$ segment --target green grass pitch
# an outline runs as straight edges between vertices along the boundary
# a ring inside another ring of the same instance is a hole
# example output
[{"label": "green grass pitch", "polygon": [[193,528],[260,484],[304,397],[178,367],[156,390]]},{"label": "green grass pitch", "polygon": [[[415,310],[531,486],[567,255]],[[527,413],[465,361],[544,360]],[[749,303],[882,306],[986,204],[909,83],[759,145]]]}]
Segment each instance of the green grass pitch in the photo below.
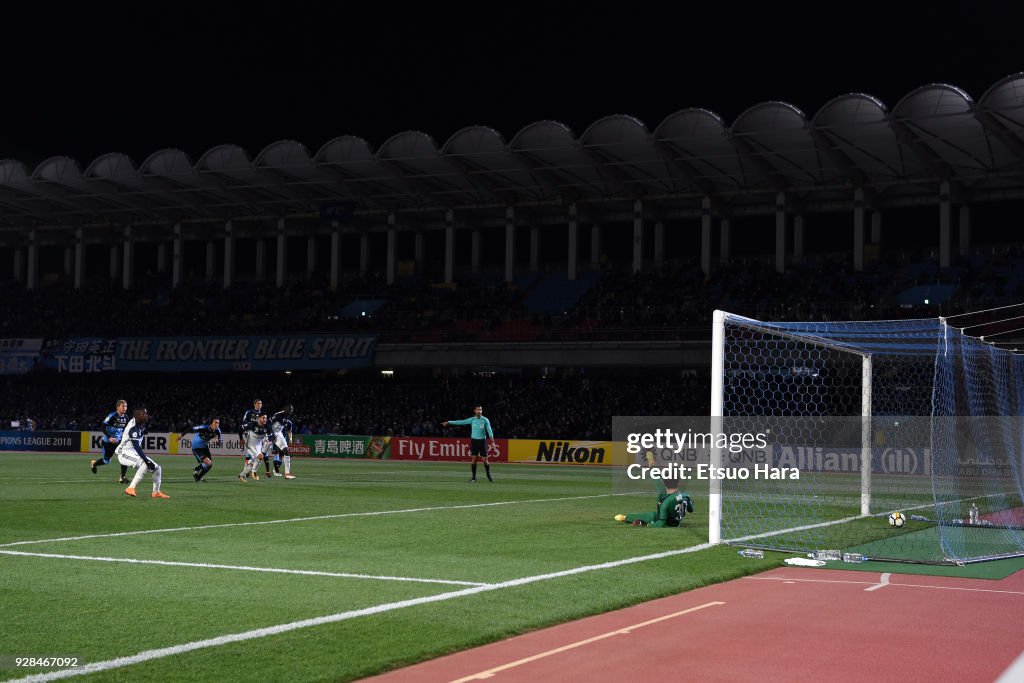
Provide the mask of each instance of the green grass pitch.
[{"label": "green grass pitch", "polygon": [[[169,500],[150,499],[150,479],[144,479],[138,500],[123,496],[115,463],[90,474],[86,455],[6,454],[0,482],[0,551],[166,561],[180,564],[162,565],[0,554],[0,605],[5,635],[0,656],[75,655],[88,664],[309,619],[552,573],[554,578],[478,592],[168,656],[83,676],[80,680],[311,681],[350,680],[549,625],[732,578],[777,565],[782,559],[746,560],[726,546],[575,574],[557,574],[576,568],[687,548],[707,541],[706,497],[695,491],[696,510],[681,529],[637,529],[611,521],[615,513],[652,509],[655,495],[613,496],[610,471],[579,467],[496,465],[494,482],[467,483],[467,464],[295,460],[297,480],[237,481],[241,458],[217,458],[205,485],[192,482],[190,456],[160,456]],[[270,569],[367,575],[381,578],[285,574]],[[0,668],[2,681],[43,671]],[[11,545],[16,542],[100,534],[95,538]],[[191,566],[200,564],[258,567],[267,571]],[[185,527],[190,529],[116,536],[108,534]],[[305,517],[323,518],[279,523],[250,524]],[[395,581],[394,577],[425,579],[438,583]]]}]

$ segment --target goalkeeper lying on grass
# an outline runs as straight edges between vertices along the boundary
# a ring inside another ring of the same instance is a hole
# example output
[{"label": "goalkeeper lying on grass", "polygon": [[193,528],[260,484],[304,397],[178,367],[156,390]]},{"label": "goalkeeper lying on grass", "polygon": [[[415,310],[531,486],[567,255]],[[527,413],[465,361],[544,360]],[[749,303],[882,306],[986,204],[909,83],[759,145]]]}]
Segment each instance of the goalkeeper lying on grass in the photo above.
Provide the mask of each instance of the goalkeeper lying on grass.
[{"label": "goalkeeper lying on grass", "polygon": [[614,517],[615,521],[630,523],[636,526],[669,527],[679,527],[687,512],[693,513],[693,504],[689,495],[678,491],[678,479],[658,480],[660,491],[657,501],[656,512],[619,514]]}]

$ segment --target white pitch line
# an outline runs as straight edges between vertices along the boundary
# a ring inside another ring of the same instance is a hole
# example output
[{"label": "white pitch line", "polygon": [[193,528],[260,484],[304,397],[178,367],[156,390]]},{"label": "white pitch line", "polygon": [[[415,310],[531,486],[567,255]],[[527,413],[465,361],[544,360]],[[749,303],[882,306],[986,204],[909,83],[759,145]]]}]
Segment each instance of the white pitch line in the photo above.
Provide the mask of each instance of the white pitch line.
[{"label": "white pitch line", "polygon": [[281,519],[168,528],[61,537],[55,538],[21,541],[0,544],[0,548],[37,544],[63,542],[102,538],[107,538],[221,528],[227,528],[300,522],[358,517],[400,514],[437,511],[471,509],[488,507],[513,505],[523,503],[536,503],[570,501],[615,496],[620,494],[611,493],[581,496],[504,501],[448,506],[425,507],[408,509],[345,513]]},{"label": "white pitch line", "polygon": [[458,598],[606,569],[687,554],[711,548],[713,544],[705,543],[686,548],[569,569],[428,596],[400,601],[308,619],[156,649],[142,651],[134,655],[87,664],[73,669],[66,669],[33,675],[15,680],[37,682],[45,682],[105,671],[203,649],[252,640],[305,628],[341,622],[360,617],[389,612],[409,607],[440,602]]},{"label": "white pitch line", "polygon": [[882,573],[880,579],[879,583],[868,587],[864,589],[867,592],[872,592],[891,584],[890,583],[891,573]]},{"label": "white pitch line", "polygon": [[220,569],[286,574],[375,580],[469,586],[486,586],[486,583],[466,581],[393,576],[291,569],[203,563],[94,556],[23,552],[23,551],[0,550],[0,554],[10,556],[33,557],[87,561],[153,565],[180,567]]}]

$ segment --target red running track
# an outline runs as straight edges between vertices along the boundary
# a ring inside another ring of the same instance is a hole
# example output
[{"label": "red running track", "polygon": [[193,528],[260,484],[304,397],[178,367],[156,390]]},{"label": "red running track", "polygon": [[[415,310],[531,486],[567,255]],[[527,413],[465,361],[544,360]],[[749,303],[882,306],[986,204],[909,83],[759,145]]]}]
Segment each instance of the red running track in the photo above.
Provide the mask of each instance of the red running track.
[{"label": "red running track", "polygon": [[787,567],[549,628],[394,671],[368,680],[413,683],[485,680],[500,683],[548,681],[575,682],[650,680],[739,681],[855,681],[859,683],[889,681],[995,681],[1024,650],[1024,571],[1001,581],[871,573]]}]

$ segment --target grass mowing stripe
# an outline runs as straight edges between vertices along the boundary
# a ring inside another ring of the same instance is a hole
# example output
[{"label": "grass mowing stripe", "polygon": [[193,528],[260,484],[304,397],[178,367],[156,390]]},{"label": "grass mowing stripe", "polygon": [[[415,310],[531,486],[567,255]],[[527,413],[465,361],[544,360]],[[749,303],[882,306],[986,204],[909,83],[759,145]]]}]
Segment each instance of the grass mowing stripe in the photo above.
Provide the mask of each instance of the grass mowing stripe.
[{"label": "grass mowing stripe", "polygon": [[35,557],[87,561],[155,565],[179,567],[221,569],[286,574],[404,582],[470,586],[486,586],[486,583],[452,580],[362,574],[247,566],[174,561],[150,560],[131,558],[122,558],[26,552],[20,551],[0,550],[0,554],[12,556]]},{"label": "grass mowing stripe", "polygon": [[361,617],[493,591],[590,572],[692,553],[714,547],[709,542],[680,549],[618,560],[516,579],[498,583],[472,587],[440,594],[405,600],[257,629],[158,649],[142,651],[134,655],[89,664],[76,668],[37,674],[13,680],[39,682],[57,680],[110,670],[198,650],[251,640],[316,626],[335,623]]},{"label": "grass mowing stripe", "polygon": [[106,538],[220,528],[240,527],[347,518],[424,512],[446,510],[455,510],[514,505],[524,503],[534,503],[568,501],[607,497],[630,494],[609,493],[580,496],[503,501],[447,506],[438,506],[407,509],[344,513],[271,520],[154,529],[42,539],[15,542],[0,544],[0,548],[36,544],[73,541],[100,538]]}]

